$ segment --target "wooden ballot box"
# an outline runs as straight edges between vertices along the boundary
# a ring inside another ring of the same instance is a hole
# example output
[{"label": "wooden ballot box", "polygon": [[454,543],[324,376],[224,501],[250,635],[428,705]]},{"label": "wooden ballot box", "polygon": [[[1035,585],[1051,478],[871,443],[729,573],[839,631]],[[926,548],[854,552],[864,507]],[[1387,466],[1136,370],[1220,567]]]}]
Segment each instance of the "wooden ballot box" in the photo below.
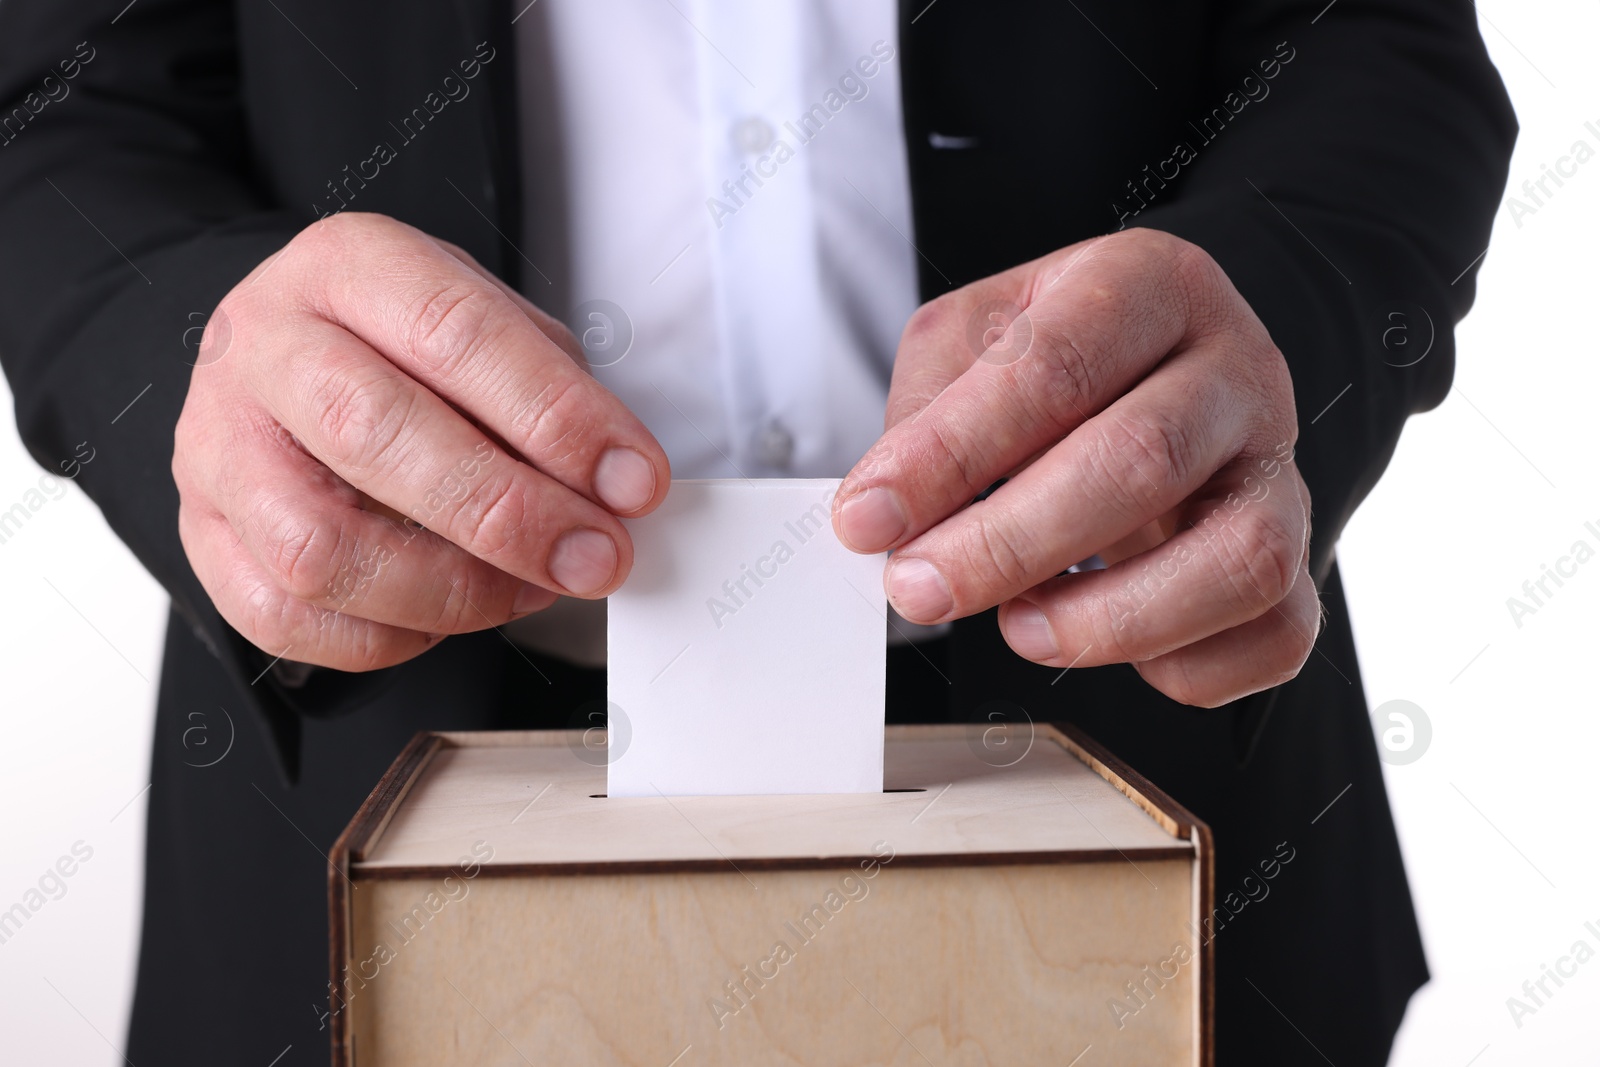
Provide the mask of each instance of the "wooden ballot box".
[{"label": "wooden ballot box", "polygon": [[400,756],[343,833],[332,856],[330,1021],[335,1067],[440,1067],[453,1064],[672,1067],[787,1065],[895,1065],[903,1067],[1210,1065],[1211,1061],[1211,947],[1201,931],[1212,893],[1208,829],[1118,760],[1072,729],[1038,725],[996,747],[973,726],[889,727],[885,741],[885,791],[867,795],[607,798],[604,753],[582,732],[420,734]]}]

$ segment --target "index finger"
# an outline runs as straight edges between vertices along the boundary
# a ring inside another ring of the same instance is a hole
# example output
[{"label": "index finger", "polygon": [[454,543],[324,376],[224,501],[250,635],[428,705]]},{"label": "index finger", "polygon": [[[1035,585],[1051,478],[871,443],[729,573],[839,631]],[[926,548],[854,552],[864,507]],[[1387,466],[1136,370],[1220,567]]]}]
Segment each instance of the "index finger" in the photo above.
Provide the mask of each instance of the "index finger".
[{"label": "index finger", "polygon": [[636,416],[565,351],[506,289],[411,227],[379,216],[356,218],[322,238],[335,244],[320,290],[319,314],[362,338],[397,367],[483,427],[539,471],[619,515],[640,515],[660,503],[671,480],[666,453]]},{"label": "index finger", "polygon": [[[1175,237],[1150,231],[1129,231],[1114,238],[1099,239],[975,283],[923,306],[908,324],[897,358],[886,432],[844,480],[835,502],[834,523],[841,540],[855,551],[872,552],[895,548],[956,512],[993,483],[1097,413],[1143,377],[1172,350],[1197,337],[1191,294],[1213,267],[1199,250]],[[982,327],[986,308],[1020,308],[1008,325],[980,335],[987,344],[975,353],[968,337],[974,318]]]}]

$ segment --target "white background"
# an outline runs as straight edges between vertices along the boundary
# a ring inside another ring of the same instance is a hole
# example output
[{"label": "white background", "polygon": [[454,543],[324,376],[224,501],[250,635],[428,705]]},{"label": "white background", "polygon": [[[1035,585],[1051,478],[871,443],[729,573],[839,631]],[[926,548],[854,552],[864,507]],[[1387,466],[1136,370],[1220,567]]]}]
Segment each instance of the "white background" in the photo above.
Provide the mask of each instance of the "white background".
[{"label": "white background", "polygon": [[[1459,331],[1458,387],[1438,411],[1412,420],[1387,476],[1353,521],[1340,550],[1371,706],[1402,698],[1423,707],[1433,726],[1432,744],[1418,761],[1385,769],[1435,979],[1413,1000],[1393,1061],[1402,1065],[1594,1064],[1600,1047],[1600,958],[1588,963],[1518,1028],[1505,1002],[1581,938],[1600,950],[1585,921],[1600,925],[1600,855],[1592,831],[1600,753],[1595,639],[1600,630],[1600,558],[1583,567],[1518,628],[1505,603],[1581,538],[1600,549],[1585,521],[1600,522],[1591,439],[1600,363],[1596,318],[1600,289],[1593,239],[1600,230],[1600,164],[1597,158],[1517,226],[1503,205],[1481,276],[1478,306]],[[9,1063],[117,1064],[129,1007],[136,945],[147,765],[165,600],[75,487],[0,547],[0,659],[6,732],[0,748],[0,908],[8,907],[80,839],[95,850],[67,887],[0,950],[0,1031]],[[1600,39],[1600,8],[1573,0],[1532,5],[1490,0],[1479,5],[1486,39],[1516,104],[1523,129],[1510,175],[1514,191],[1582,139],[1600,150],[1600,90],[1593,48]],[[9,431],[0,437],[0,511],[37,485],[38,471]]]}]

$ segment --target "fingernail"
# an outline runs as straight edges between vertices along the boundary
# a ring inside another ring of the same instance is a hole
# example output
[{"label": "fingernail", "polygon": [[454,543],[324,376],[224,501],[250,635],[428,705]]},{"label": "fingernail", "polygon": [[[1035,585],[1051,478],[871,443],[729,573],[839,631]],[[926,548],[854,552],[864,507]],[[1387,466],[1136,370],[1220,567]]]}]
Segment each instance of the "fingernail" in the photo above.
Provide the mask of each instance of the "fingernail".
[{"label": "fingernail", "polygon": [[655,469],[642,454],[632,448],[614,447],[604,453],[597,464],[594,479],[594,492],[607,507],[618,514],[629,514],[643,508],[653,498],[656,481]]},{"label": "fingernail", "polygon": [[873,487],[858,493],[848,499],[840,508],[840,535],[848,546],[860,552],[877,552],[888,548],[904,534],[908,522],[893,492],[883,487]]},{"label": "fingernail", "polygon": [[522,616],[547,607],[552,603],[556,596],[553,592],[532,583],[525,583],[516,596],[512,610],[513,616]]},{"label": "fingernail", "polygon": [[913,557],[902,559],[891,559],[888,570],[887,587],[889,597],[897,611],[910,622],[930,622],[940,619],[953,608],[953,598],[948,585],[938,570],[926,560]]},{"label": "fingernail", "polygon": [[1059,657],[1059,647],[1045,615],[1039,607],[1025,601],[1017,601],[1006,611],[1003,629],[1006,641],[1015,652],[1027,660],[1044,661]]},{"label": "fingernail", "polygon": [[591,595],[606,587],[611,581],[616,571],[618,559],[616,546],[608,535],[592,529],[576,529],[565,534],[557,540],[550,554],[547,566],[552,578],[569,592],[579,596]]}]

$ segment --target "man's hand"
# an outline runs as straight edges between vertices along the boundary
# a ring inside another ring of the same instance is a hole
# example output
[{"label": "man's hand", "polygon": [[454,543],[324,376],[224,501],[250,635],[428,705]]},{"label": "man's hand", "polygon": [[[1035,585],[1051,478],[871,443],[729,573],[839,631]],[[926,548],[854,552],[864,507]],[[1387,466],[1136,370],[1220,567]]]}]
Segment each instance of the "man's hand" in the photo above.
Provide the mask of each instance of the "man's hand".
[{"label": "man's hand", "polygon": [[497,280],[460,250],[382,216],[346,214],[312,225],[227,294],[208,323],[175,439],[173,471],[181,499],[179,530],[188,559],[225,620],[271,656],[347,670],[368,670],[408,660],[449,634],[488,628],[548,607],[560,593],[587,598],[603,597],[621,584],[632,562],[631,543],[616,516],[647,513],[664,497],[671,479],[666,455],[638,419],[585,371],[581,349],[568,330]]},{"label": "man's hand", "polygon": [[[836,499],[833,523],[843,543],[862,553],[894,549],[884,580],[893,606],[910,621],[933,624],[995,607],[1008,645],[1028,660],[1062,668],[1130,661],[1148,682],[1177,701],[1211,707],[1282,682],[1298,673],[1318,632],[1320,605],[1308,569],[1310,493],[1291,460],[1297,429],[1290,373],[1266,330],[1209,255],[1177,237],[1150,230],[1131,230],[1074,246],[948,294],[920,308],[908,324],[897,355],[883,436],[848,475]],[[1062,575],[1066,568],[1097,553],[1112,564],[1107,570]],[[972,499],[1008,474],[1011,480],[979,504]]]}]

